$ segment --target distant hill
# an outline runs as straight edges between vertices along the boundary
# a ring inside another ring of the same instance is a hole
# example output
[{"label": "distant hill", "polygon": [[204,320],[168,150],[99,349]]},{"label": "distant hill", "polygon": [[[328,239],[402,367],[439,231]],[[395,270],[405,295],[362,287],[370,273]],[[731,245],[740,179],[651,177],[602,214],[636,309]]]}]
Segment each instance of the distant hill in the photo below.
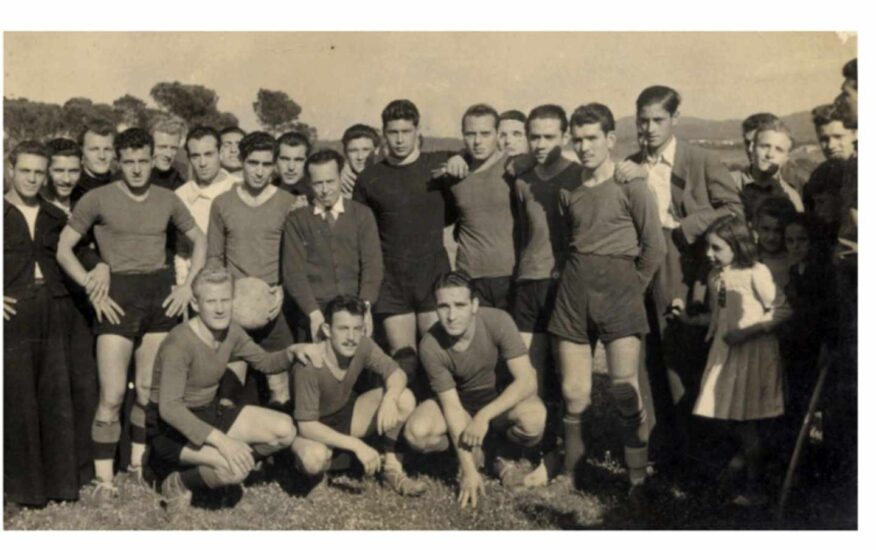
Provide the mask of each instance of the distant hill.
[{"label": "distant hill", "polygon": [[[710,142],[713,148],[729,149],[741,148],[741,129],[742,119],[720,120],[721,121],[682,116],[676,129],[676,135],[685,140]],[[797,145],[816,143],[816,137],[811,121],[811,114],[806,110],[781,117],[791,130]],[[637,149],[636,139],[635,116],[625,116],[616,121],[618,141],[616,156],[620,157],[628,155]],[[461,138],[425,137],[424,150],[428,151],[445,150],[459,150],[464,146]],[[330,148],[340,151],[340,141],[320,141],[317,146]]]},{"label": "distant hill", "polygon": [[[723,120],[719,121],[682,116],[676,128],[676,134],[681,138],[689,140],[705,140],[720,141],[727,140],[740,141],[742,119]],[[807,110],[781,117],[791,130],[797,144],[816,142],[816,138],[811,119],[811,115]],[[635,116],[627,116],[617,120],[617,132],[619,141],[636,140]]]}]

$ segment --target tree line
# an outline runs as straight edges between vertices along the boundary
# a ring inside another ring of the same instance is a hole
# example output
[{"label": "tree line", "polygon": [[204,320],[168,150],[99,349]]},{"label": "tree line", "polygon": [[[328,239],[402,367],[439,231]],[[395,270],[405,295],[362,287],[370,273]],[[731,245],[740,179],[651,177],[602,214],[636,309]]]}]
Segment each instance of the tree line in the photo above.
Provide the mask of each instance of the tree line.
[{"label": "tree line", "polygon": [[[240,125],[236,114],[218,109],[219,94],[205,86],[174,81],[156,83],[148,93],[158,108],[149,107],[144,100],[129,94],[119,97],[110,104],[93,102],[90,98],[72,97],[62,105],[29,100],[25,98],[4,98],[4,141],[7,148],[23,140],[63,136],[76,138],[86,126],[98,121],[108,122],[116,126],[149,128],[158,117],[173,115],[185,121],[189,127],[202,124],[220,128]],[[313,143],[317,138],[317,129],[300,120],[302,107],[283,91],[259,89],[253,108],[262,129],[275,135],[290,130],[296,130],[308,135]]]}]

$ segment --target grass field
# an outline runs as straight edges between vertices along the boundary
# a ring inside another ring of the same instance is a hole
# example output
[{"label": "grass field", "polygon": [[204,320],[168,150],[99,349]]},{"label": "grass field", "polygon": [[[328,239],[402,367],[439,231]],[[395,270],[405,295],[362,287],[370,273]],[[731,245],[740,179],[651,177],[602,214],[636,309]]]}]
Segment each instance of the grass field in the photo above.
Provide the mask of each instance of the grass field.
[{"label": "grass field", "polygon": [[[254,473],[241,489],[196,496],[193,507],[169,521],[162,510],[158,495],[126,479],[119,482],[122,496],[117,505],[102,509],[93,504],[85,492],[77,503],[54,503],[44,508],[4,512],[4,528],[10,530],[174,529],[179,530],[219,529],[298,530],[417,530],[666,529],[851,529],[856,527],[856,504],[841,494],[828,491],[825,483],[814,483],[815,489],[795,493],[784,521],[777,520],[772,509],[755,511],[737,510],[715,497],[714,470],[704,466],[674,473],[656,472],[652,477],[655,500],[647,513],[637,514],[628,506],[626,474],[620,461],[621,449],[613,430],[615,420],[607,396],[607,377],[599,374],[595,380],[594,404],[595,420],[590,456],[577,489],[557,484],[516,493],[503,488],[496,479],[487,478],[487,495],[476,510],[460,510],[456,503],[456,461],[452,453],[411,457],[407,465],[409,472],[428,482],[428,493],[417,499],[400,497],[374,480],[350,473],[333,474],[328,492],[319,499],[309,500],[303,496],[299,477],[292,472],[287,460],[280,459],[263,471]],[[780,475],[773,475],[771,487],[775,496]],[[802,477],[812,480],[804,465]]]}]

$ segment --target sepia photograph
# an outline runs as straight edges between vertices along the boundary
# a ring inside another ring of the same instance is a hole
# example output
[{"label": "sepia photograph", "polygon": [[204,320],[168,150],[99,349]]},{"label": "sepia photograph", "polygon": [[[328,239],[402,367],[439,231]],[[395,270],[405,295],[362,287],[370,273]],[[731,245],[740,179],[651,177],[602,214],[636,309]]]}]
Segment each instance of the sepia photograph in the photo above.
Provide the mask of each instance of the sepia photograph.
[{"label": "sepia photograph", "polygon": [[3,30],[3,531],[234,530],[402,531],[721,530],[858,530],[858,34],[854,28],[811,31],[633,30],[628,31],[454,30],[235,31],[219,26],[199,32],[99,30],[83,23],[69,30]]}]

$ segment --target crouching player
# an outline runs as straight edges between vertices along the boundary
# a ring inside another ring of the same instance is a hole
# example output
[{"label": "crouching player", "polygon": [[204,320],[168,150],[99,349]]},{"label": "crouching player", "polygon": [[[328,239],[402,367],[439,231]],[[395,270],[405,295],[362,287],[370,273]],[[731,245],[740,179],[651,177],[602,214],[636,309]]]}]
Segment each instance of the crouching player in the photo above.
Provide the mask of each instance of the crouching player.
[{"label": "crouching player", "polygon": [[[353,452],[368,476],[379,472],[384,483],[403,496],[420,496],[426,489],[425,483],[407,478],[396,448],[401,429],[416,405],[414,395],[407,388],[407,377],[403,370],[368,337],[364,335],[367,308],[364,301],[352,295],[340,295],[326,304],[325,319],[322,329],[325,340],[311,346],[322,353],[314,353],[325,368],[314,368],[311,363],[297,362],[294,367],[295,408],[294,413],[301,435],[292,446],[300,471],[317,479],[311,494],[326,484],[324,473],[329,468],[334,448]],[[354,387],[366,368],[380,375],[384,385],[358,395]],[[379,436],[379,451],[365,443],[362,439],[376,432]]]},{"label": "crouching player", "polygon": [[240,483],[245,479],[257,460],[291,445],[296,435],[292,420],[288,415],[261,407],[220,404],[217,392],[220,380],[229,361],[242,360],[257,370],[267,373],[282,372],[289,368],[297,353],[305,361],[301,345],[269,353],[254,343],[242,328],[232,321],[233,280],[231,274],[221,267],[203,269],[195,278],[192,287],[194,298],[192,306],[197,314],[193,319],[173,329],[161,345],[154,366],[152,390],[146,413],[146,428],[149,447],[147,480],[161,481],[161,489],[170,514],[185,508],[190,501],[193,490],[226,486]]},{"label": "crouching player", "polygon": [[[448,433],[456,449],[460,467],[460,491],[458,500],[463,508],[469,503],[476,508],[479,493],[484,495],[484,482],[478,470],[483,454],[481,447],[490,428],[503,435],[514,445],[537,453],[545,427],[546,411],[544,404],[537,396],[536,373],[530,362],[527,349],[513,320],[505,311],[488,307],[480,308],[469,277],[461,272],[451,272],[438,278],[434,287],[439,322],[432,327],[420,343],[420,357],[438,401],[431,399],[424,401],[412,414],[405,428],[405,436],[410,446],[422,452],[442,451],[449,447]],[[511,464],[498,455],[493,467],[506,486],[522,480]]]}]

